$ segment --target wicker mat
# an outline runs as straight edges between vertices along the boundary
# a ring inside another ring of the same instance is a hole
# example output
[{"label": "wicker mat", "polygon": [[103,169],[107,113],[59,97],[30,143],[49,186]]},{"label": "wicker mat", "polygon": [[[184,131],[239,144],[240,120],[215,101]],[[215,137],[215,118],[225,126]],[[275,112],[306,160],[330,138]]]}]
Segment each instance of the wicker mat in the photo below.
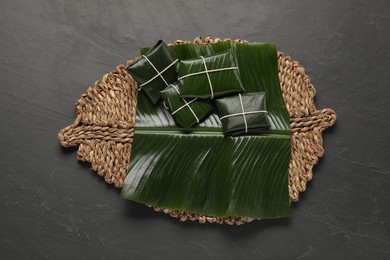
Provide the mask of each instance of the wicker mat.
[{"label": "wicker mat", "polygon": [[[60,144],[66,147],[79,146],[77,154],[77,160],[91,162],[92,170],[104,178],[106,182],[118,188],[122,187],[130,157],[135,119],[137,95],[137,84],[134,80],[126,71],[124,65],[118,65],[114,71],[104,75],[102,79],[95,82],[94,86],[88,88],[87,93],[83,94],[76,104],[76,111],[77,117],[73,123],[59,132]],[[304,70],[298,62],[278,51],[279,77],[284,98],[290,116],[291,134],[291,158],[289,166],[289,195],[292,202],[298,201],[300,192],[305,192],[306,183],[313,178],[312,168],[324,154],[323,146],[322,131],[336,123],[336,113],[330,109],[316,110],[314,102],[315,90]],[[250,218],[239,218],[235,217],[221,218],[210,217],[183,211],[177,211],[166,209],[154,208],[154,210],[163,212],[183,221],[189,220],[203,222],[235,224],[242,224],[254,220]],[[206,44],[221,41],[221,39],[204,38],[196,37],[193,43]],[[239,40],[223,39],[245,44],[247,41]],[[172,44],[181,44],[189,41],[178,40]]]}]

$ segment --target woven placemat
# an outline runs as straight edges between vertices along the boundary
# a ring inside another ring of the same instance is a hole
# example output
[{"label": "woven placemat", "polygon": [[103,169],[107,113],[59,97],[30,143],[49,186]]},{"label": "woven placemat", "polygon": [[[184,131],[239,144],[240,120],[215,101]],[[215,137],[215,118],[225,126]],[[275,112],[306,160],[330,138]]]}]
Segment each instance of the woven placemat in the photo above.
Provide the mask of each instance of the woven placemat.
[{"label": "woven placemat", "polygon": [[[118,65],[115,70],[105,75],[84,93],[76,104],[76,119],[72,124],[61,130],[58,136],[61,144],[65,147],[78,146],[77,156],[78,160],[90,162],[92,170],[104,178],[106,182],[118,188],[122,187],[126,174],[126,170],[129,163],[134,130],[138,87],[136,82],[126,71],[124,65]],[[313,178],[312,168],[324,154],[322,134],[323,130],[333,125],[337,119],[334,111],[330,109],[316,110],[314,102],[315,90],[303,67],[296,61],[278,51],[279,78],[284,99],[290,116],[291,134],[291,158],[289,166],[289,197],[292,202],[298,201],[300,192],[305,192],[307,182]],[[217,223],[240,224],[253,221],[252,218],[231,217],[223,218],[210,217],[183,211],[177,211],[152,207],[157,211],[163,212],[182,221],[189,220],[193,221]],[[204,39],[197,37],[193,42],[197,44],[207,44],[222,41],[218,38],[205,37]],[[225,39],[225,40],[244,44],[248,41]],[[189,42],[178,40],[171,44],[181,44]],[[134,62],[130,60],[128,64]]]}]

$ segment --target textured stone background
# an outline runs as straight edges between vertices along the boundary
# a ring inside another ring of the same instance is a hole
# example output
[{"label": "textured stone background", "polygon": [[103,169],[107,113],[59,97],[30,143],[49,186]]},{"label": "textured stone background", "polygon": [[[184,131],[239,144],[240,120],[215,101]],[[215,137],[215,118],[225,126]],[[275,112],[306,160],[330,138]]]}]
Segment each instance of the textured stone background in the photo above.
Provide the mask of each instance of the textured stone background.
[{"label": "textured stone background", "polygon": [[[0,13],[0,121],[0,255],[2,259],[119,259],[283,259],[390,259],[390,162],[389,158],[390,94],[389,88],[390,64],[390,2],[374,0],[318,1],[176,1],[89,1],[16,0],[2,2]],[[57,132],[74,120],[74,104],[81,94],[98,79],[117,65],[137,55],[140,47],[151,45],[158,40],[191,39],[198,35],[205,36],[240,38],[255,41],[275,42],[280,50],[298,60],[305,67],[317,90],[316,104],[318,108],[330,107],[337,112],[338,120],[335,126],[324,134],[326,155],[314,169],[314,178],[300,202],[293,205],[291,219],[265,220],[241,226],[223,226],[212,224],[183,223],[138,204],[121,200],[118,192],[89,170],[89,165],[77,162],[74,149],[62,149],[58,143]]]}]

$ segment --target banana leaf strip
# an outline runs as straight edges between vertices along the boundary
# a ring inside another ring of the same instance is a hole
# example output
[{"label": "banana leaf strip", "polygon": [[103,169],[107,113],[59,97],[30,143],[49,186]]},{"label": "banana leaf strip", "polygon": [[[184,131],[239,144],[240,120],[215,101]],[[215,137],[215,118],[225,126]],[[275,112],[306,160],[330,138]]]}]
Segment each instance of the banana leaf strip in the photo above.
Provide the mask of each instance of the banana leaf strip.
[{"label": "banana leaf strip", "polygon": [[231,51],[211,55],[198,57],[193,59],[181,60],[177,65],[177,72],[179,76],[180,88],[181,95],[184,97],[195,98],[211,99],[245,91],[240,79],[238,67]]},{"label": "banana leaf strip", "polygon": [[266,102],[266,93],[262,92],[257,93],[240,94],[215,100],[218,111],[219,117],[222,123],[224,134],[229,135],[236,136],[249,133],[261,129],[266,129],[270,127],[267,119]]},{"label": "banana leaf strip", "polygon": [[237,44],[229,42],[206,45],[185,44],[168,47],[174,57],[180,59],[189,59],[230,50],[237,62],[242,83],[248,92],[267,92],[267,106],[270,129],[261,129],[258,133],[236,137],[225,137],[217,114],[213,114],[197,126],[190,128],[191,132],[186,133],[175,122],[171,114],[160,103],[155,107],[141,91],[138,95],[136,125],[131,155],[131,161],[121,194],[122,198],[150,205],[177,210],[184,210],[200,214],[223,217],[234,216],[261,218],[270,218],[287,217],[291,213],[288,192],[288,168],[290,157],[290,135],[289,116],[282,96],[278,75],[276,47],[272,44]]},{"label": "banana leaf strip", "polygon": [[177,60],[173,58],[173,56],[164,42],[160,40],[155,46],[146,53],[137,61],[126,68],[129,73],[137,82],[141,91],[142,89],[154,105],[161,99],[160,93],[159,92],[169,86],[168,85],[177,81],[177,74],[175,68]]},{"label": "banana leaf strip", "polygon": [[198,124],[205,118],[210,115],[213,110],[213,106],[208,103],[197,98],[187,99],[181,97],[178,87],[179,88],[177,83],[171,85],[163,91],[161,91],[161,95],[164,101],[165,106],[170,110],[176,122],[181,126],[185,128],[189,128],[196,124]]}]

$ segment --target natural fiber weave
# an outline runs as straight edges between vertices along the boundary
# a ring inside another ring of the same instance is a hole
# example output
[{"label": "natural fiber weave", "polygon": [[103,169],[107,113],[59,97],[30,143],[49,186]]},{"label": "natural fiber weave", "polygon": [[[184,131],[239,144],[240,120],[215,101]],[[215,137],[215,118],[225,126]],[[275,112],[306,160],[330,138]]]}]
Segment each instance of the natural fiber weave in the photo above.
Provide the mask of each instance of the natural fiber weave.
[{"label": "natural fiber weave", "polygon": [[[73,124],[61,130],[59,134],[60,143],[65,147],[78,146],[77,160],[90,162],[93,170],[103,177],[107,183],[113,184],[118,188],[122,187],[129,162],[135,121],[136,105],[138,89],[137,84],[134,80],[126,71],[124,65],[118,65],[115,70],[105,75],[84,93],[76,104],[76,111],[77,117]],[[302,66],[298,62],[278,52],[279,77],[283,96],[290,116],[291,134],[291,158],[289,166],[289,195],[292,202],[298,201],[300,192],[306,191],[306,183],[311,180],[313,176],[312,169],[324,152],[323,148],[322,131],[336,123],[336,113],[330,109],[316,110],[314,103],[314,97],[316,92]],[[154,208],[154,210],[163,212],[183,221],[187,220],[214,223],[241,224],[252,221],[254,219],[237,217],[221,218],[209,217],[187,212],[166,209]],[[193,43],[206,44],[221,41],[221,39],[204,38],[196,37]],[[227,40],[245,44],[247,41],[226,39]],[[181,44],[189,41],[176,40],[173,44]]]}]

